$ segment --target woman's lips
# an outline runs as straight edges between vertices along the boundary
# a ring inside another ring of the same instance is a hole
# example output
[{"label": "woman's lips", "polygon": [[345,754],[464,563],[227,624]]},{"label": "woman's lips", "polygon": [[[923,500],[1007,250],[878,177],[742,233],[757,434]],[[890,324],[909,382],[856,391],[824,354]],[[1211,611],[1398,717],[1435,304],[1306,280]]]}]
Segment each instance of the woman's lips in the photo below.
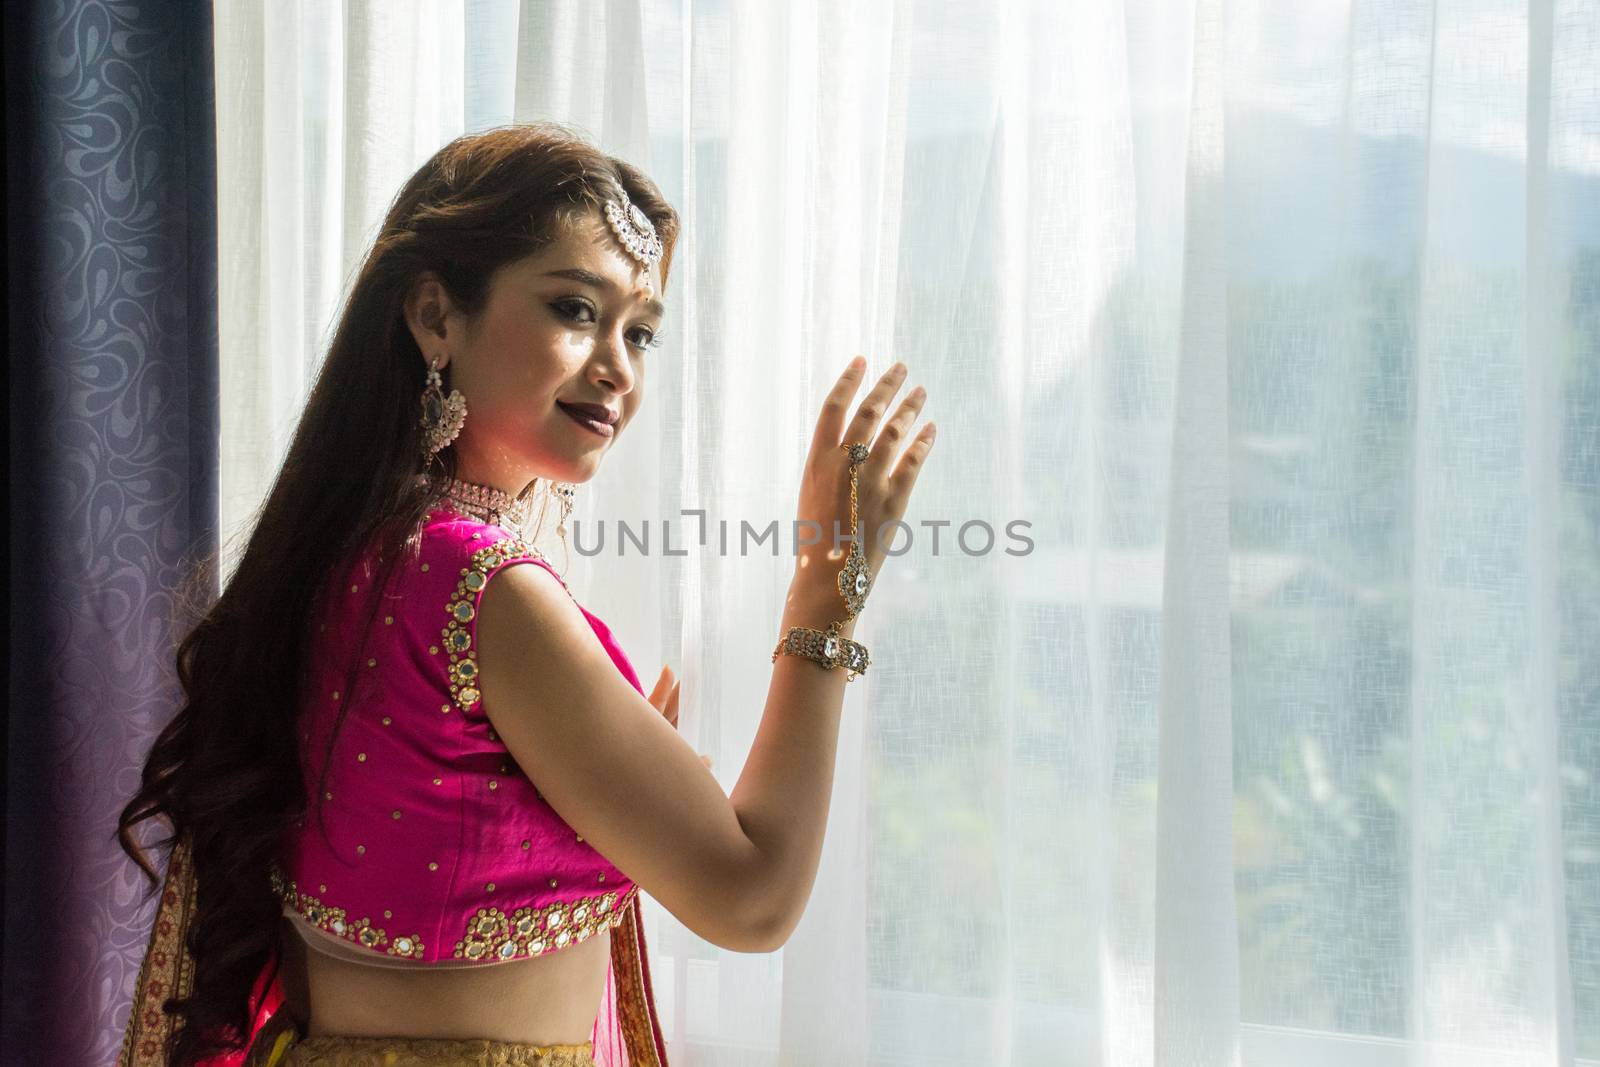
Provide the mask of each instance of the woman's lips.
[{"label": "woman's lips", "polygon": [[557,406],[570,418],[581,426],[600,437],[609,438],[614,436],[615,428],[610,424],[592,418],[558,401]]}]

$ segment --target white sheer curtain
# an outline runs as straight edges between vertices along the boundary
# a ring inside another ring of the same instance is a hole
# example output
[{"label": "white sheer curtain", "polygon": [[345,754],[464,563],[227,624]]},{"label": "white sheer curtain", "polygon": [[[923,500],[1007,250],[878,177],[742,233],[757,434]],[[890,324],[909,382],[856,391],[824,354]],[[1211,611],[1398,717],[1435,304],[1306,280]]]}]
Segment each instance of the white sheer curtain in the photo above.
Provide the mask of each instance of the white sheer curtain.
[{"label": "white sheer curtain", "polygon": [[[580,497],[585,542],[607,521],[606,552],[571,558],[574,589],[616,628],[647,680],[667,661],[685,677],[682,729],[731,787],[758,722],[788,560],[738,551],[738,523],[789,519],[806,436],[822,389],[853,352],[909,363],[942,432],[912,508],[912,549],[888,564],[861,628],[875,667],[849,690],[826,853],[804,923],[778,954],[720,952],[651,907],[655,975],[675,1062],[684,1064],[1563,1065],[1600,1060],[1600,10],[1597,0],[1036,3],[927,0],[264,3],[217,3],[222,210],[225,530],[247,523],[284,448],[355,261],[398,184],[449,136],[514,120],[570,121],[653,174],[685,219],[644,414]],[[664,556],[662,520],[685,545],[683,509],[705,509],[710,544]],[[621,520],[651,527],[651,555],[615,553]]]}]

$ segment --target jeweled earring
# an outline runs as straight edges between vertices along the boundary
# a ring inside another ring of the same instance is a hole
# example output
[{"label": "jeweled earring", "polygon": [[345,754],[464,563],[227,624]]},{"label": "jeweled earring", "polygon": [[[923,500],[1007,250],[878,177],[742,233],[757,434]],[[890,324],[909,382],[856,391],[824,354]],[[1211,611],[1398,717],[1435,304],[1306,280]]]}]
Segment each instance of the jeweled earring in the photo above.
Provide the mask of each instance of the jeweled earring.
[{"label": "jeweled earring", "polygon": [[557,532],[565,548],[566,543],[567,519],[572,511],[575,494],[575,486],[570,483],[563,483],[550,481],[545,483],[545,491],[556,499],[560,509],[557,526]]},{"label": "jeweled earring", "polygon": [[438,356],[430,362],[425,389],[421,395],[421,425],[424,431],[425,458],[435,454],[448,445],[457,437],[463,427],[466,410],[464,395],[458,389],[452,389],[448,397],[443,393],[441,376],[437,368]]}]

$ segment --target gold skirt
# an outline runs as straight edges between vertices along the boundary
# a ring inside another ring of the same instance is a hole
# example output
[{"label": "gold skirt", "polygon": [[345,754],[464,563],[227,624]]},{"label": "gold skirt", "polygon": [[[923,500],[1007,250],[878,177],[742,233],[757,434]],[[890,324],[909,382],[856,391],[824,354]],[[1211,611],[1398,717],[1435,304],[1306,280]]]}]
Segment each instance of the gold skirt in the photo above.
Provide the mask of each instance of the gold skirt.
[{"label": "gold skirt", "polygon": [[290,1046],[281,1067],[594,1067],[591,1044],[541,1046],[484,1040],[365,1038],[324,1036],[305,1039]]},{"label": "gold skirt", "polygon": [[272,1067],[594,1067],[591,1041],[578,1044],[535,1045],[480,1039],[428,1039],[393,1037],[360,1037],[327,1035],[300,1037],[296,1030],[286,1029],[258,1045],[247,1062]]}]

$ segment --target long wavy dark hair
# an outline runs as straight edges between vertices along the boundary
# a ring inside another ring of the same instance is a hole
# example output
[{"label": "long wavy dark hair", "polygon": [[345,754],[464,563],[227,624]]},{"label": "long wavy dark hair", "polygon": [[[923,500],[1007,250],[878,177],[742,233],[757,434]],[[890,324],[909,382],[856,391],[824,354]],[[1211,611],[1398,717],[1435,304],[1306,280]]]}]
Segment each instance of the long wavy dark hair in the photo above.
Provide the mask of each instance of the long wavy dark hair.
[{"label": "long wavy dark hair", "polygon": [[[679,226],[678,216],[644,172],[599,150],[566,125],[539,123],[506,126],[455,139],[432,156],[398,192],[356,277],[288,450],[227,586],[177,645],[176,665],[184,702],[152,745],[138,790],[120,814],[117,839],[155,887],[158,873],[131,831],[144,820],[164,816],[172,832],[152,848],[188,841],[194,866],[196,909],[185,944],[194,961],[192,996],[167,998],[163,1009],[176,1019],[166,1055],[176,1067],[245,1047],[252,1027],[254,983],[278,948],[280,906],[267,873],[284,833],[306,814],[296,724],[306,681],[312,619],[335,570],[372,546],[380,590],[404,555],[415,550],[423,518],[457,465],[452,445],[424,464],[419,398],[426,384],[426,363],[403,319],[402,303],[420,271],[436,270],[455,303],[469,316],[482,311],[496,270],[549,245],[562,227],[623,192],[649,216],[662,240],[661,284],[664,289]],[[215,553],[191,574],[188,588],[216,571]]]}]

